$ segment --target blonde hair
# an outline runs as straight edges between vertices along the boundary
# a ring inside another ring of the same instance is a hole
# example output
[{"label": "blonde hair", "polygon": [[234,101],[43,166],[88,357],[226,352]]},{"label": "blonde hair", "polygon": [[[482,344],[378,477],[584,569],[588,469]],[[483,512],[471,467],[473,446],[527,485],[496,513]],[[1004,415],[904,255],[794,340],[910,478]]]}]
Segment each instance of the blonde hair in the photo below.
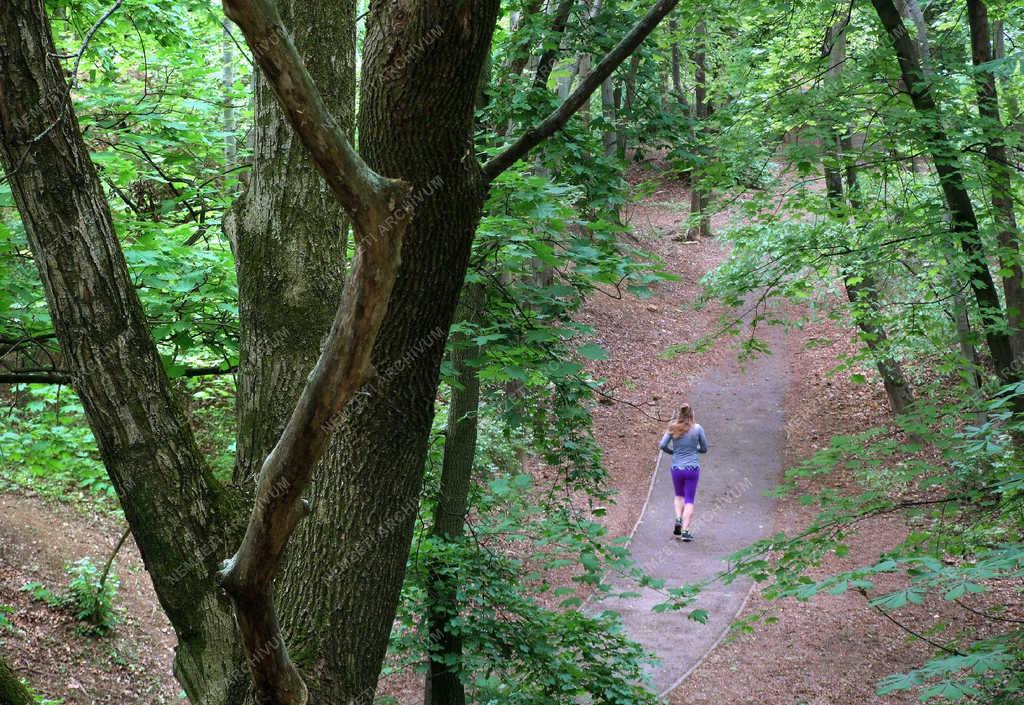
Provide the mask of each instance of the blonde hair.
[{"label": "blonde hair", "polygon": [[674,419],[669,423],[668,432],[672,437],[677,438],[681,437],[691,430],[695,422],[692,407],[687,403],[683,403],[680,407]]}]

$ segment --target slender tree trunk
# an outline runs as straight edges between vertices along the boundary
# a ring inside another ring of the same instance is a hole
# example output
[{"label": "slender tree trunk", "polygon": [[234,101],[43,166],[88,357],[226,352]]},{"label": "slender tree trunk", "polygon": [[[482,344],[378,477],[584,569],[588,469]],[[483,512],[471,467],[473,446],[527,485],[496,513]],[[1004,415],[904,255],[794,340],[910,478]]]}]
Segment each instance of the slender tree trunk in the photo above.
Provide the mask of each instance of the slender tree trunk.
[{"label": "slender tree trunk", "polygon": [[[920,56],[923,75],[928,78],[932,74],[931,61],[931,51],[928,30],[928,24],[917,0],[895,0],[894,4],[901,15],[914,25],[915,33],[914,39]],[[925,174],[928,170],[927,159],[924,155],[914,154],[911,158],[911,169],[914,173]]]},{"label": "slender tree trunk", "polygon": [[985,142],[986,166],[992,209],[1000,250],[999,259],[1012,349],[1015,359],[1019,359],[1024,349],[1024,292],[1019,244],[1019,232],[1014,210],[1012,185],[1013,171],[1002,136],[1003,127],[1000,117],[995,76],[983,66],[993,59],[987,8],[982,0],[967,0],[968,13],[979,115]]},{"label": "slender tree trunk", "polygon": [[601,84],[601,96],[602,114],[603,118],[608,124],[603,133],[603,144],[605,156],[611,157],[616,154],[619,137],[615,125],[616,116],[615,105],[613,80],[609,78]]},{"label": "slender tree trunk", "polygon": [[[878,285],[868,270],[853,271],[843,268],[842,277],[851,306],[852,319],[861,331],[861,336],[873,358],[894,414],[902,415],[913,402],[913,394],[899,361],[894,358],[888,348],[888,337],[884,327],[873,322],[881,303]],[[843,139],[837,126],[830,132],[825,163],[826,194],[834,217],[846,226],[849,218],[846,201],[849,197],[849,211],[855,218],[861,207],[858,191],[856,166],[851,162],[846,167],[846,195],[844,195],[844,174],[840,167],[843,161]],[[829,81],[838,80],[845,59],[846,41],[846,28],[844,24],[832,27],[829,61]]]},{"label": "slender tree trunk", "polygon": [[899,13],[891,0],[872,0],[873,5],[893,44],[903,79],[916,112],[923,118],[924,140],[931,152],[945,200],[952,218],[951,228],[972,270],[969,274],[972,290],[984,323],[986,341],[994,362],[998,377],[1005,382],[1015,381],[1020,375],[1012,368],[1013,356],[1008,335],[999,329],[1006,325],[996,287],[987,263],[987,257],[981,240],[975,213],[954,148],[947,136],[941,122],[941,115],[923,75],[917,46],[908,36]]},{"label": "slender tree trunk", "polygon": [[553,41],[558,38],[559,42],[566,29],[571,11],[577,0],[560,0],[558,5],[554,8],[551,27],[552,39],[550,47],[541,54],[538,60],[534,81],[534,88],[542,88],[547,86],[548,79],[556,64],[560,53],[558,42]]},{"label": "slender tree trunk", "polygon": [[[707,100],[706,71],[706,48],[707,34],[706,23],[702,20],[697,25],[695,32],[698,44],[691,57],[695,67],[694,100],[694,125],[693,138],[699,153],[704,151],[700,146],[709,112]],[[706,213],[708,202],[708,195],[701,183],[703,176],[700,168],[696,165],[691,174],[691,187],[690,220],[692,224],[689,229],[687,237],[692,240],[711,235],[710,220]]]},{"label": "slender tree trunk", "polygon": [[226,23],[223,28],[221,40],[221,85],[223,105],[222,110],[222,131],[224,135],[224,144],[225,166],[228,170],[234,166],[237,158],[237,143],[235,133],[236,127],[235,114],[233,102],[234,68],[234,45],[229,35],[229,29]]},{"label": "slender tree trunk", "polygon": [[888,335],[883,327],[872,323],[871,318],[875,316],[881,303],[876,281],[866,272],[857,273],[843,272],[843,279],[849,301],[855,306],[863,306],[868,309],[867,313],[854,311],[853,317],[862,334],[862,338],[872,355],[894,414],[899,415],[905,413],[914,400],[913,392],[900,364],[888,350]]},{"label": "slender tree trunk", "polygon": [[[682,79],[682,54],[680,49],[678,40],[673,36],[671,48],[671,70],[672,90],[677,100],[683,108],[684,113],[689,113],[689,105]],[[677,23],[673,20],[671,27],[674,36],[677,29]]]},{"label": "slender tree trunk", "polygon": [[[513,35],[522,28],[523,21],[531,15],[535,14],[540,11],[543,0],[531,0],[524,8],[523,12],[515,11],[511,12],[509,16],[509,30]],[[509,74],[513,76],[520,76],[534,55],[529,49],[524,46],[516,54],[509,65]]]},{"label": "slender tree trunk", "polygon": [[[1011,89],[1011,77],[1007,75],[1001,75],[999,81],[1002,88],[1008,111],[1008,118],[1011,128],[1019,132],[1024,131],[1024,120],[1021,119],[1020,106],[1016,93]],[[993,58],[998,60],[1006,58],[1005,47],[1005,38],[1004,21],[1000,19],[992,22],[992,40]]]},{"label": "slender tree trunk", "polygon": [[625,91],[625,113],[631,117],[635,108],[636,98],[636,78],[638,73],[641,57],[637,54],[633,54],[630,58],[630,62],[624,79]]},{"label": "slender tree trunk", "polygon": [[[471,345],[464,334],[455,334],[452,341],[451,361],[455,371],[456,384],[452,388],[447,423],[446,436],[439,491],[435,508],[432,533],[439,540],[450,543],[462,541],[476,447],[480,385],[477,369],[470,363],[481,355],[479,347]],[[456,578],[442,566],[431,566],[429,578],[427,622],[432,645],[425,703],[429,705],[465,705],[466,697],[459,665],[463,655],[461,638],[451,624],[452,619],[458,616],[460,607],[456,598],[458,587]],[[464,288],[456,320],[471,322],[480,321],[484,300],[482,284],[474,283]]]},{"label": "slender tree trunk", "polygon": [[40,276],[57,336],[100,452],[162,606],[178,634],[174,671],[194,702],[226,703],[245,690],[249,677],[235,666],[242,662],[231,609],[214,576],[221,560],[230,553],[242,526],[232,521],[231,496],[214,481],[167,379],[124,260],[104,194],[81,134],[41,0],[17,0],[0,4],[0,136],[0,161],[8,178]]}]

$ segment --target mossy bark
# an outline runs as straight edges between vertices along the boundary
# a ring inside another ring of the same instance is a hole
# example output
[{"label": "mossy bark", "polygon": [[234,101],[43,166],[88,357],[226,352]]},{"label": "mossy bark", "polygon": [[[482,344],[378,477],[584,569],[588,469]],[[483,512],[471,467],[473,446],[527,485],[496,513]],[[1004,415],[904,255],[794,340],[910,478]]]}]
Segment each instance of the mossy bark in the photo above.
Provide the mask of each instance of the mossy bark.
[{"label": "mossy bark", "polygon": [[21,682],[4,658],[0,655],[0,705],[35,705],[35,700],[30,692]]}]

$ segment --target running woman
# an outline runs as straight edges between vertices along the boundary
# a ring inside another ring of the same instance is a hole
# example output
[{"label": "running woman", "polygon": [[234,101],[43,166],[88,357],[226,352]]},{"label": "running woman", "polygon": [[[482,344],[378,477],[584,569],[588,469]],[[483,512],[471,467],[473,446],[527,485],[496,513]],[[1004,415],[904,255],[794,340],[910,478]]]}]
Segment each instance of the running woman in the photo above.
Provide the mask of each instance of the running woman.
[{"label": "running woman", "polygon": [[680,408],[676,417],[670,424],[659,445],[662,451],[672,456],[671,472],[675,495],[675,519],[673,534],[688,542],[694,538],[689,529],[693,514],[695,497],[700,473],[700,465],[696,455],[706,453],[708,449],[706,436],[703,428],[695,423],[693,411],[689,404],[684,403]]}]

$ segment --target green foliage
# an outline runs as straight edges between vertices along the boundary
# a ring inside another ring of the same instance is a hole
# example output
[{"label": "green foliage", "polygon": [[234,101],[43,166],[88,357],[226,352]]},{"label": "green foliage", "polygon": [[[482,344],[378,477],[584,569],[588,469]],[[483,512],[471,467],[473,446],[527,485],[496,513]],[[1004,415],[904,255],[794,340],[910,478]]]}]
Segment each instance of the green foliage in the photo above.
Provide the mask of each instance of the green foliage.
[{"label": "green foliage", "polygon": [[96,449],[95,441],[86,421],[83,408],[72,391],[65,388],[46,386],[31,386],[15,392],[21,399],[21,404],[11,406],[6,413],[6,421],[0,432],[0,481],[16,486],[30,487],[41,494],[61,499],[82,499],[95,502],[114,498],[114,491]]},{"label": "green foliage", "polygon": [[118,620],[114,604],[119,586],[119,580],[112,567],[105,580],[101,585],[102,572],[89,557],[83,557],[78,560],[65,566],[65,570],[68,580],[66,592],[62,594],[56,593],[38,581],[26,582],[20,590],[29,594],[33,600],[43,603],[50,607],[69,610],[80,623],[76,630],[81,634],[94,637],[102,637],[114,629]]},{"label": "green foliage", "polygon": [[[734,556],[735,572],[771,583],[763,591],[767,597],[807,600],[817,595],[840,595],[852,590],[864,595],[865,604],[899,622],[899,611],[937,599],[958,605],[964,618],[983,616],[987,635],[953,632],[939,641],[929,640],[938,653],[920,668],[887,678],[878,685],[880,694],[919,687],[922,700],[959,700],[967,696],[990,703],[1015,703],[1024,685],[1019,669],[1012,668],[1024,655],[1024,631],[1017,620],[1003,618],[1007,603],[975,600],[986,593],[1020,596],[1020,580],[1024,575],[1024,470],[1016,440],[1024,429],[1024,421],[1009,410],[1024,388],[1017,384],[1000,390],[985,406],[987,421],[976,426],[961,423],[973,402],[920,404],[900,423],[924,435],[938,455],[921,455],[917,446],[873,428],[855,436],[833,438],[831,445],[788,473],[786,491],[799,491],[801,479],[847,467],[865,489],[857,494],[826,489],[805,499],[821,508],[813,524],[797,536],[773,536]],[[815,580],[806,575],[830,554],[845,555],[845,540],[857,525],[874,517],[896,513],[902,515],[912,529],[902,544],[880,556],[877,562]],[[901,588],[880,590],[876,585],[880,574],[900,577]],[[926,638],[904,625],[917,638]]]},{"label": "green foliage", "polygon": [[0,634],[7,633],[17,633],[17,628],[10,619],[10,615],[15,611],[12,605],[0,604]]},{"label": "green foliage", "polygon": [[119,581],[113,569],[105,576],[105,581],[101,583],[102,571],[86,556],[65,567],[69,579],[67,601],[75,616],[83,624],[78,628],[82,633],[92,636],[104,636],[117,625],[117,617],[113,604],[119,588]]}]

